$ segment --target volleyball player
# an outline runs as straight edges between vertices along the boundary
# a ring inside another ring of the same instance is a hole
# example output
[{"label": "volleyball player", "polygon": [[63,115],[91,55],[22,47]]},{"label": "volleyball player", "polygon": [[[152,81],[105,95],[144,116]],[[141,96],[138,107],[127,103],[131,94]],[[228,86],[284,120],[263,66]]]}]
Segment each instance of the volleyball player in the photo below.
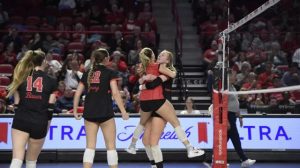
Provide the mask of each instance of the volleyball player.
[{"label": "volleyball player", "polygon": [[83,158],[83,164],[84,168],[91,168],[94,160],[97,137],[99,126],[102,130],[107,151],[107,161],[110,168],[118,168],[118,157],[116,149],[116,127],[114,117],[114,113],[112,107],[112,97],[114,98],[121,112],[123,120],[127,120],[129,116],[128,115],[124,107],[123,102],[118,89],[117,83],[117,79],[119,79],[117,72],[114,71],[104,66],[109,60],[109,55],[106,49],[97,49],[92,52],[93,63],[92,67],[88,71],[84,73],[80,83],[75,94],[74,101],[74,117],[77,119],[81,119],[81,115],[77,113],[78,104],[79,104],[80,97],[85,89],[87,93],[85,98],[84,111],[83,115],[85,128],[86,132],[86,147]]},{"label": "volleyball player", "polygon": [[45,58],[45,53],[39,50],[29,50],[16,66],[14,70],[13,82],[8,87],[9,92],[8,96],[14,95],[15,113],[12,126],[12,135],[13,157],[10,168],[22,168],[26,145],[27,146],[26,157],[26,168],[35,168],[36,166],[37,159],[43,146],[46,134],[52,118],[52,113],[55,100],[55,94],[52,93],[56,90],[57,85],[56,81],[48,76],[44,71],[48,64]]},{"label": "volleyball player", "polygon": [[[156,111],[164,119],[168,122],[175,128],[175,132],[177,136],[186,147],[188,152],[188,157],[190,158],[202,155],[204,154],[204,151],[199,149],[194,149],[188,140],[186,134],[182,128],[181,129],[180,123],[176,115],[176,113],[172,105],[169,101],[165,99],[162,93],[162,87],[161,85],[152,89],[146,90],[142,90],[140,95],[141,113],[141,118],[139,124],[134,132],[133,138],[138,139],[142,132],[147,121],[151,116],[151,112]],[[142,74],[151,74],[157,76],[161,73],[167,75],[167,76],[172,76],[172,70],[170,75],[170,71],[165,65],[159,66],[159,64],[155,63],[155,58],[152,50],[148,48],[143,48],[139,55],[142,66]],[[156,146],[151,146],[151,150],[156,164],[158,168],[162,167],[162,160],[162,155],[159,146],[155,145]]]}]

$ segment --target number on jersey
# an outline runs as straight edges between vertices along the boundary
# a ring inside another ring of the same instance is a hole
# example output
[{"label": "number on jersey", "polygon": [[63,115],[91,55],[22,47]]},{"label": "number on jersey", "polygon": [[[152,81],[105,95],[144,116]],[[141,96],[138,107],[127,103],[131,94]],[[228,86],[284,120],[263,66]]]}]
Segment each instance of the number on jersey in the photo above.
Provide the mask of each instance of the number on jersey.
[{"label": "number on jersey", "polygon": [[100,81],[101,71],[95,71],[92,75],[91,83],[100,83]]},{"label": "number on jersey", "polygon": [[26,91],[30,91],[31,93],[33,87],[34,88],[36,89],[36,92],[42,92],[43,88],[43,78],[41,77],[39,77],[33,82],[32,76],[28,76],[27,79],[27,86]]}]

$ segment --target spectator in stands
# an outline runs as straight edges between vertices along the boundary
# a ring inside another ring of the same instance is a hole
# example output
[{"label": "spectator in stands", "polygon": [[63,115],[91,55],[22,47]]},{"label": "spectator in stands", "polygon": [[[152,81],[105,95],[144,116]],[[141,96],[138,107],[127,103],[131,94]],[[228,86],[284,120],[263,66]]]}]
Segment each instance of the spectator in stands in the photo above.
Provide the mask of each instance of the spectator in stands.
[{"label": "spectator in stands", "polygon": [[79,71],[80,66],[78,61],[77,60],[73,60],[70,62],[71,68],[69,71],[67,68],[65,76],[65,81],[64,79],[67,88],[70,88],[76,90],[77,87],[79,83],[83,73]]},{"label": "spectator in stands", "polygon": [[128,67],[124,59],[125,59],[123,54],[119,51],[114,51],[112,55],[112,59],[111,62],[112,66],[116,66],[118,71],[123,72],[123,73],[127,71],[128,69]]},{"label": "spectator in stands", "polygon": [[250,32],[246,31],[247,32],[243,32],[242,36],[241,49],[243,51],[247,51],[249,48],[253,39],[253,36]]},{"label": "spectator in stands", "polygon": [[75,27],[74,28],[75,33],[72,34],[72,38],[74,42],[80,42],[85,43],[86,41],[86,35],[84,31],[85,31],[85,27],[80,23],[76,23]]},{"label": "spectator in stands", "polygon": [[[125,93],[125,92],[122,91],[120,92],[123,102],[125,108],[128,113],[136,113],[133,103],[132,104],[129,98]],[[120,111],[114,100],[113,102],[113,111],[116,113],[120,113]]]},{"label": "spectator in stands", "polygon": [[265,62],[265,71],[258,76],[258,82],[261,84],[262,88],[269,88],[267,87],[272,86],[272,84],[273,78],[277,75],[272,71],[273,65],[271,62],[267,62],[266,64]]},{"label": "spectator in stands", "polygon": [[61,10],[65,10],[74,9],[76,7],[76,3],[75,0],[60,0],[58,6],[59,9]]},{"label": "spectator in stands", "polygon": [[110,50],[113,51],[117,50],[117,48],[121,48],[122,51],[127,52],[128,52],[128,50],[126,46],[126,44],[123,38],[123,35],[121,31],[116,31],[115,30],[114,35],[111,39],[110,37],[107,41],[109,47],[110,45]]},{"label": "spectator in stands", "polygon": [[2,61],[0,61],[1,62],[7,64],[15,65],[17,64],[16,53],[14,49],[14,43],[12,42],[5,48],[7,49],[3,52],[1,57],[0,60],[2,59]]},{"label": "spectator in stands", "polygon": [[285,72],[283,75],[282,79],[281,79],[283,83],[285,86],[289,86],[300,85],[300,73],[298,69],[298,64],[296,63],[292,63],[289,68],[289,71]]},{"label": "spectator in stands", "polygon": [[[287,53],[287,56],[291,56],[295,51],[298,47],[299,49],[299,41],[297,41],[296,37],[295,39],[295,34],[291,32],[287,32],[285,36],[284,40],[281,45],[282,46],[282,50]],[[291,63],[291,58],[289,57],[287,58],[289,63]]]},{"label": "spectator in stands", "polygon": [[54,111],[56,113],[66,113],[73,108],[73,101],[74,91],[72,89],[68,88],[66,88],[64,92],[63,96],[59,97],[57,101],[56,102],[55,108]]},{"label": "spectator in stands", "polygon": [[57,41],[63,44],[66,45],[69,43],[70,39],[70,33],[69,33],[65,31],[70,31],[70,27],[66,26],[65,24],[61,22],[62,23],[59,23],[57,27],[57,31],[58,31],[60,32],[56,33],[55,37],[59,40]]},{"label": "spectator in stands", "polygon": [[92,25],[100,25],[104,26],[105,24],[105,17],[103,13],[101,11],[98,5],[92,5],[91,8],[89,18],[91,26]]},{"label": "spectator in stands", "polygon": [[236,84],[234,84],[240,88],[246,81],[248,77],[250,72],[251,72],[251,66],[249,62],[245,61],[246,62],[243,62],[241,66],[241,69],[240,74],[239,72],[236,76],[236,79],[237,77]]},{"label": "spectator in stands", "polygon": [[4,114],[8,113],[7,108],[6,102],[5,98],[0,98],[0,114]]},{"label": "spectator in stands", "polygon": [[88,11],[90,7],[93,8],[94,6],[98,6],[96,5],[92,5],[91,6],[90,1],[82,0],[76,0],[76,7],[73,11],[73,16],[81,17],[85,18],[87,17],[89,12]]},{"label": "spectator in stands", "polygon": [[56,95],[56,99],[58,99],[63,96],[64,93],[66,89],[66,86],[64,81],[59,81],[58,84],[57,92],[56,90],[54,93]]},{"label": "spectator in stands", "polygon": [[21,60],[25,54],[26,51],[28,51],[28,47],[25,43],[22,47],[21,51],[18,53],[16,57],[17,61]]},{"label": "spectator in stands", "polygon": [[43,40],[42,48],[43,48],[45,52],[53,51],[53,52],[58,54],[62,54],[62,49],[64,46],[63,44],[54,39],[52,34],[48,33],[50,34],[46,34],[46,36],[45,40]]},{"label": "spectator in stands", "polygon": [[204,53],[203,58],[204,56],[204,60],[203,60],[206,67],[206,69],[212,69],[214,65],[217,61],[218,57],[217,54],[218,46],[217,41],[213,40],[211,43],[211,48],[207,49]]},{"label": "spectator in stands", "polygon": [[[276,102],[279,103],[282,101],[283,101],[284,97],[283,96],[283,92],[273,92],[275,93],[266,94],[265,96],[265,100],[268,101],[269,99],[269,104],[272,99],[276,99]],[[268,87],[268,89],[277,88],[283,87],[283,85],[279,77],[274,77],[272,80],[272,85]]]},{"label": "spectator in stands", "polygon": [[60,62],[56,60],[54,60],[52,54],[53,54],[52,52],[48,52],[46,56],[46,61],[48,61],[49,66],[48,71],[48,75],[49,73],[53,75],[50,76],[57,78],[58,74],[61,70],[62,66]]},{"label": "spectator in stands", "polygon": [[298,68],[300,68],[300,48],[298,48],[294,53],[292,58],[292,62],[294,62],[298,64]]},{"label": "spectator in stands", "polygon": [[8,13],[4,10],[3,9],[2,3],[0,3],[0,28],[3,29],[5,25],[6,25],[9,20],[9,18]]},{"label": "spectator in stands", "polygon": [[190,97],[189,96],[186,100],[185,105],[186,103],[185,108],[185,110],[181,111],[180,114],[200,114],[200,111],[195,109],[194,102],[194,100]]},{"label": "spectator in stands", "polygon": [[232,68],[234,71],[239,72],[240,72],[242,68],[242,64],[246,61],[246,57],[245,52],[242,51],[238,53],[231,59],[232,64],[233,62]]},{"label": "spectator in stands", "polygon": [[287,62],[286,53],[284,53],[281,49],[280,44],[277,42],[272,42],[271,45],[271,52],[269,56],[269,60],[275,65],[287,65]]},{"label": "spectator in stands", "polygon": [[206,0],[193,0],[192,8],[193,10],[193,15],[195,19],[195,23],[192,24],[195,25],[202,24],[208,17],[206,9],[207,5],[205,1]]},{"label": "spectator in stands", "polygon": [[128,56],[128,64],[130,65],[134,65],[138,63],[139,62],[139,58],[138,55],[142,49],[143,48],[144,48],[142,41],[143,40],[138,39],[135,43],[135,45],[134,49],[130,50]]},{"label": "spectator in stands", "polygon": [[124,10],[123,8],[119,8],[117,4],[116,3],[112,3],[110,9],[105,9],[106,18],[106,22],[109,24],[110,24],[122,25],[123,23],[125,18],[124,17]]},{"label": "spectator in stands", "polygon": [[34,38],[29,41],[28,48],[31,50],[36,50],[40,49],[44,51],[43,44],[41,37],[39,33],[35,33]]},{"label": "spectator in stands", "polygon": [[129,11],[128,16],[125,20],[123,24],[125,32],[126,31],[133,31],[135,26],[138,26],[138,23],[135,17],[135,16],[134,12],[130,12]]},{"label": "spectator in stands", "polygon": [[5,35],[3,39],[4,48],[5,48],[12,42],[13,42],[14,50],[14,51],[19,52],[21,49],[23,42],[22,44],[22,40],[19,35],[18,32],[17,28],[15,26],[11,26],[9,29],[9,31],[8,35]]}]

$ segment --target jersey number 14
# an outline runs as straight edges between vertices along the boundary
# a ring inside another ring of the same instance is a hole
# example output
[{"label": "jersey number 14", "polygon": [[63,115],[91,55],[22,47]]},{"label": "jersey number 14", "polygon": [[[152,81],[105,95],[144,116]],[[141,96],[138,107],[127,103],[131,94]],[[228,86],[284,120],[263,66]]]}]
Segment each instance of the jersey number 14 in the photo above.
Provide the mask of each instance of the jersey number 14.
[{"label": "jersey number 14", "polygon": [[42,92],[43,88],[43,78],[41,77],[37,77],[34,81],[34,83],[32,77],[32,76],[28,76],[27,79],[27,86],[26,90],[30,92],[31,92],[33,87],[34,88],[36,89],[36,92]]}]

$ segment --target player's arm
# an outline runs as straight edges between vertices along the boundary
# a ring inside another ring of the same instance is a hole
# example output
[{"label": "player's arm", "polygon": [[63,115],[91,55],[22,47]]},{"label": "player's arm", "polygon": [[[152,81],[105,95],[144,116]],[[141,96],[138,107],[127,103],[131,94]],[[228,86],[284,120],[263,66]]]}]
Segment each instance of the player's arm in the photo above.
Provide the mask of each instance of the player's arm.
[{"label": "player's arm", "polygon": [[123,101],[120,94],[119,90],[118,89],[117,82],[114,78],[114,80],[111,80],[110,83],[110,87],[112,91],[112,96],[114,99],[118,107],[119,108],[122,115],[123,120],[124,119],[128,119],[128,115],[126,111],[125,107],[123,103]]},{"label": "player's arm", "polygon": [[80,98],[83,92],[85,87],[83,83],[81,82],[80,82],[75,93],[73,103],[73,109],[74,117],[77,119],[81,119],[81,116],[78,115],[77,111],[80,100]]},{"label": "player's arm", "polygon": [[165,75],[161,75],[159,76],[152,81],[150,82],[145,83],[147,84],[142,85],[142,88],[140,89],[152,89],[160,85],[164,82],[168,80],[168,76],[167,78]]},{"label": "player's arm", "polygon": [[159,72],[169,77],[174,78],[176,77],[176,72],[173,71],[166,67],[166,64],[160,64],[159,68]]}]

